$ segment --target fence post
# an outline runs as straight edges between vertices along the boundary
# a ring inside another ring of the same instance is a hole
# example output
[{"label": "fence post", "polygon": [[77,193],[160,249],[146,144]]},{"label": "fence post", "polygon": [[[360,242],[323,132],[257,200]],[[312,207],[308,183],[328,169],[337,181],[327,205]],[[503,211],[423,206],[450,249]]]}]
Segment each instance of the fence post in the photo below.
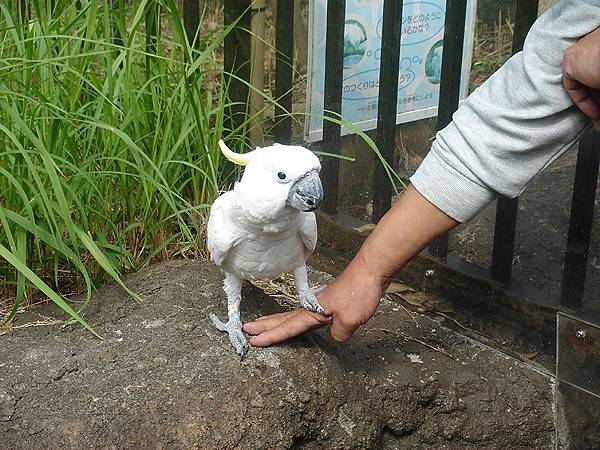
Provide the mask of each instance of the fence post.
[{"label": "fence post", "polygon": [[[327,0],[327,19],[325,73],[324,114],[339,120],[342,108],[343,62],[346,0]],[[339,191],[339,159],[330,157],[323,160],[322,169],[322,179],[325,193],[322,210],[330,214],[337,214]],[[340,153],[341,141],[341,126],[324,118],[323,123],[323,138],[322,147],[326,152],[334,154]]]},{"label": "fence post", "polygon": [[250,142],[254,145],[261,144],[264,139],[262,130],[264,103],[264,71],[266,28],[265,30],[266,18],[266,0],[253,0],[251,10],[251,33],[250,37],[251,43],[251,68],[250,83],[252,88],[249,91],[249,134]]},{"label": "fence post", "polygon": [[[497,199],[496,214],[491,269],[492,278],[496,281],[507,284],[512,278],[512,265],[514,254],[515,236],[518,206],[518,198],[509,198],[501,196]],[[512,50],[513,55],[521,51],[528,33],[538,15],[538,0],[518,0],[515,15],[515,21]]]},{"label": "fence post", "polygon": [[583,305],[583,298],[587,266],[588,253],[591,237],[594,207],[600,159],[600,134],[592,130],[585,134],[580,142],[577,160],[567,244],[563,276],[561,298],[561,305],[568,307],[579,307]]},{"label": "fence post", "polygon": [[[437,120],[437,129],[440,130],[446,127],[452,120],[453,113],[458,109],[460,93],[465,26],[466,8],[466,0],[447,0],[442,59],[442,70],[440,84],[440,97]],[[448,252],[448,233],[430,243],[429,250],[432,255],[445,259]]]},{"label": "fence post", "polygon": [[[401,36],[403,0],[384,0],[383,11],[382,44],[380,67],[377,128],[376,135],[376,143],[381,155],[390,167],[393,167],[393,162],[395,147],[396,121],[398,94],[399,66],[401,47]],[[391,207],[391,201],[393,185],[383,164],[377,164],[375,170],[373,192],[373,213],[372,222],[377,223]]]},{"label": "fence post", "polygon": [[491,271],[492,279],[501,283],[506,283],[510,282],[512,275],[512,266],[514,254],[515,236],[518,207],[518,198],[510,198],[502,196],[497,198],[496,211],[496,215],[494,227],[494,236],[491,265]]},{"label": "fence post", "polygon": [[196,42],[194,41],[198,30],[200,18],[200,0],[183,0],[184,26],[189,45],[192,49],[195,46]]},{"label": "fence post", "polygon": [[231,106],[228,118],[228,126],[232,131],[241,126],[244,120],[249,91],[248,85],[239,80],[249,82],[250,72],[250,37],[248,33],[250,26],[250,0],[224,0],[224,19],[226,27],[239,20],[234,28],[229,32],[224,41],[224,67],[226,83],[229,87],[228,94],[230,101],[235,104]]},{"label": "fence post", "polygon": [[198,31],[198,27],[200,24],[200,0],[183,0],[183,25],[185,29],[185,33],[188,39],[188,42],[193,49],[195,44],[194,40]]},{"label": "fence post", "polygon": [[283,144],[287,144],[291,143],[292,133],[292,117],[287,113],[292,113],[293,54],[294,48],[294,33],[292,32],[294,25],[294,0],[277,0],[276,29],[276,51],[275,84],[275,96],[279,105],[275,107],[275,118],[274,135],[275,141]]}]

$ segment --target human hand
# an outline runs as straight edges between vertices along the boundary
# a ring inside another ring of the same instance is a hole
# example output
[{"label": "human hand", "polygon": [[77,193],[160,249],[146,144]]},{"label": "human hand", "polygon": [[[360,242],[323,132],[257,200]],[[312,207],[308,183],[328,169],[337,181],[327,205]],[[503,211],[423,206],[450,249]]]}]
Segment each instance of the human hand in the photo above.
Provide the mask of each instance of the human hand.
[{"label": "human hand", "polygon": [[563,61],[563,83],[570,96],[581,111],[589,117],[597,130],[600,131],[600,28],[580,39],[577,43],[568,48],[565,53]]},{"label": "human hand", "polygon": [[243,325],[244,332],[254,336],[249,341],[252,346],[262,347],[279,343],[304,333],[331,324],[331,335],[338,342],[348,341],[357,328],[367,322],[376,311],[386,286],[386,282],[370,273],[362,264],[360,258],[356,258],[341,275],[326,288],[317,294],[317,298],[327,313],[328,317],[302,309],[262,317],[255,321]]},{"label": "human hand", "polygon": [[317,299],[328,315],[327,317],[301,309],[289,312],[267,316],[243,325],[244,331],[255,336],[250,339],[250,344],[254,346],[267,346],[284,341],[308,331],[327,325],[331,325],[331,334],[336,341],[343,342],[347,341],[358,327],[367,322],[375,312],[382,296],[392,277],[433,239],[457,226],[458,222],[441,211],[418,192],[413,186],[409,186],[389,212],[384,216],[365,242],[356,256],[340,276],[324,290],[317,294]]}]

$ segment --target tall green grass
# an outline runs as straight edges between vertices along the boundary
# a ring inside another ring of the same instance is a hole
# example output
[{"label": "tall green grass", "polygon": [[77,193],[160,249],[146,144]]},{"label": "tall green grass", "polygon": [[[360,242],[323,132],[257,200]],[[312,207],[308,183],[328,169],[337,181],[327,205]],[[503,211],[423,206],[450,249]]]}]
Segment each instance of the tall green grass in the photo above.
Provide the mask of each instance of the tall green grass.
[{"label": "tall green grass", "polygon": [[[226,94],[214,55],[228,30],[218,30],[197,38],[196,50],[187,41],[179,12],[173,0],[150,4],[147,0],[126,3],[115,10],[105,0],[55,1],[32,0],[29,21],[19,16],[17,2],[0,2],[0,301],[4,299],[4,323],[12,321],[20,306],[40,295],[48,297],[86,327],[78,312],[83,305],[69,306],[68,294],[84,290],[88,301],[93,288],[108,277],[120,282],[122,273],[179,252],[203,252],[202,217],[224,183],[226,166],[218,151],[217,139],[241,131],[225,129]],[[163,21],[167,20],[169,33],[158,33],[155,41],[148,39],[144,30],[148,7],[159,5]]]}]

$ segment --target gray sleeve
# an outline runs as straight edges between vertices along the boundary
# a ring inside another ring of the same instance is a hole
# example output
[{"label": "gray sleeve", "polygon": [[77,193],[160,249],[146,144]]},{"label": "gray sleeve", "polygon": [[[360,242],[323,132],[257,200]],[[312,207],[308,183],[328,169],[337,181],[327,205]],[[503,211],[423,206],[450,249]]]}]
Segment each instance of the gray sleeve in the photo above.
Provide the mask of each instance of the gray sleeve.
[{"label": "gray sleeve", "polygon": [[564,51],[580,37],[600,27],[600,0],[563,0],[538,18],[527,37],[523,51],[515,55],[499,70],[467,98],[453,116],[453,121],[438,133],[429,153],[411,179],[413,186],[432,203],[447,214],[460,222],[468,221],[499,194],[511,197],[518,196],[532,179],[557,158],[577,140],[589,125],[589,120],[574,105],[562,84],[562,64]]}]

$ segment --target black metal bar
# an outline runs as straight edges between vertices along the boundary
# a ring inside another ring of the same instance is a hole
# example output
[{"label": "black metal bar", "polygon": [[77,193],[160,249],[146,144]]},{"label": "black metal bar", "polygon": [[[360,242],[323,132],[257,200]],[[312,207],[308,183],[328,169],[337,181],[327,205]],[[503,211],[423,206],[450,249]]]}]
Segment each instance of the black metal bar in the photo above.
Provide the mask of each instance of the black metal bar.
[{"label": "black metal bar", "polygon": [[512,267],[514,252],[515,236],[518,207],[518,198],[510,198],[502,196],[497,199],[495,224],[493,248],[491,266],[491,272],[493,280],[504,283],[508,283],[511,279],[512,275]]},{"label": "black metal bar", "polygon": [[[224,124],[226,129],[233,131],[241,128],[245,121],[249,97],[249,87],[251,71],[251,41],[249,33],[251,27],[250,0],[224,0],[224,24],[226,28],[236,22],[235,27],[228,33],[224,40],[224,76],[230,105],[227,109]],[[231,162],[226,161],[224,167],[224,177],[231,187],[235,179],[236,168]],[[246,142],[240,141],[237,148],[246,148]]]},{"label": "black metal bar", "polygon": [[[339,120],[342,106],[343,62],[346,0],[327,0],[327,19],[324,104],[325,116],[329,116]],[[337,214],[339,187],[339,159],[330,157],[324,159],[322,166],[322,178],[325,194],[322,209],[329,214]],[[339,154],[341,150],[341,126],[324,118],[323,123],[323,140],[322,144],[323,150],[333,154]]]},{"label": "black metal bar", "polygon": [[[466,0],[446,0],[446,10],[443,53],[442,58],[442,70],[440,84],[440,97],[437,120],[437,129],[440,130],[444,128],[451,122],[453,113],[458,109],[461,83],[466,11]],[[446,258],[448,253],[448,234],[444,234],[430,244],[429,250],[432,255],[441,258]]]},{"label": "black metal bar", "polygon": [[561,299],[561,305],[568,307],[578,307],[583,305],[583,298],[587,266],[587,261],[592,229],[593,216],[599,166],[600,162],[600,134],[592,130],[584,135],[580,142],[576,168],[567,245],[563,276]]},{"label": "black metal bar", "polygon": [[[499,197],[497,202],[493,248],[491,268],[492,278],[496,281],[504,283],[510,282],[512,277],[512,266],[514,254],[516,225],[519,199],[515,198]],[[512,54],[520,52],[523,48],[526,36],[538,15],[538,2],[534,0],[517,0],[512,48]]]},{"label": "black metal bar", "polygon": [[512,46],[512,55],[522,51],[526,37],[531,27],[536,20],[538,16],[539,3],[538,0],[517,0],[515,15],[515,21]]},{"label": "black metal bar", "polygon": [[461,84],[466,9],[467,0],[448,0],[446,4],[446,12],[444,38],[442,61],[442,71],[440,83],[440,97],[437,120],[437,129],[440,130],[444,128],[451,122],[453,113],[458,109]]},{"label": "black metal bar", "polygon": [[231,130],[238,128],[244,122],[249,91],[248,85],[240,80],[245,80],[248,84],[250,80],[251,52],[249,29],[250,31],[250,0],[224,0],[224,22],[226,27],[239,20],[236,25],[225,38],[224,45],[224,69],[229,99],[233,104],[230,109],[227,119],[227,127]]},{"label": "black metal bar", "polygon": [[[381,54],[379,84],[378,111],[376,138],[376,144],[382,156],[390,167],[393,167],[393,162],[395,146],[396,121],[398,90],[402,16],[403,0],[385,0],[383,7],[382,47]],[[373,222],[377,223],[391,207],[392,189],[392,183],[383,164],[376,164],[373,189]]]},{"label": "black metal bar", "polygon": [[198,30],[200,19],[200,0],[183,0],[184,25],[188,41],[190,46],[194,46],[194,40],[196,36]]},{"label": "black metal bar", "polygon": [[275,109],[275,117],[276,123],[274,129],[274,135],[275,141],[283,144],[287,144],[291,143],[292,133],[292,117],[289,115],[292,111],[293,56],[294,46],[294,35],[293,31],[294,23],[294,0],[277,0],[276,35],[276,55],[275,96],[281,108],[277,106]]},{"label": "black metal bar", "polygon": [[449,233],[445,233],[431,242],[428,248],[430,254],[439,258],[445,259],[448,255],[449,239]]}]

